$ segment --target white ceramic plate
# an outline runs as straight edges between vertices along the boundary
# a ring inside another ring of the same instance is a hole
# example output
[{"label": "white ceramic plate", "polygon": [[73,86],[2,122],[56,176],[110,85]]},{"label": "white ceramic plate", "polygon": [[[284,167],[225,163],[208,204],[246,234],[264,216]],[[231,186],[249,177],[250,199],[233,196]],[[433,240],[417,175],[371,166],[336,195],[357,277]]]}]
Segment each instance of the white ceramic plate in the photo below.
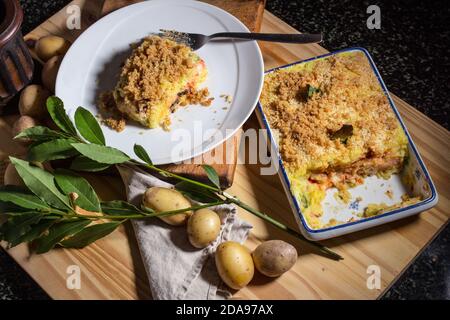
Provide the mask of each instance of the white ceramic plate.
[{"label": "white ceramic plate", "polygon": [[[178,109],[171,117],[171,131],[167,132],[161,129],[148,129],[130,122],[122,133],[118,133],[106,127],[102,127],[108,145],[115,147],[133,157],[133,143],[141,144],[149,153],[155,165],[182,161],[204,153],[217,146],[230,137],[238,130],[250,115],[256,105],[262,88],[264,67],[260,50],[255,41],[217,41],[208,44],[196,52],[206,63],[209,73],[208,80],[202,85],[209,88],[211,95],[215,99],[210,107],[192,106]],[[60,67],[56,84],[56,95],[62,99],[69,114],[72,118],[77,107],[82,105],[94,114],[99,114],[96,103],[99,93],[114,88],[120,68],[130,51],[130,45],[149,35],[163,29],[206,34],[229,31],[248,32],[247,28],[237,19],[228,13],[218,8],[201,2],[185,0],[152,0],[125,7],[106,16],[87,29],[75,42],[67,53]],[[227,103],[220,95],[232,95],[232,104]]]}]

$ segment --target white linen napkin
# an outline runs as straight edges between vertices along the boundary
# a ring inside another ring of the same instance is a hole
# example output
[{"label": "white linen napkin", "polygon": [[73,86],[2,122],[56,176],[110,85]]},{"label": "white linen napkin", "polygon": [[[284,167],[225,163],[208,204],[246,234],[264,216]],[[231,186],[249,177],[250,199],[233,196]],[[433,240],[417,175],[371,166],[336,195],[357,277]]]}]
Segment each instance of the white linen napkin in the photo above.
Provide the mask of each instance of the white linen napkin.
[{"label": "white linen napkin", "polygon": [[[149,280],[153,298],[165,300],[174,299],[178,300],[183,299],[204,300],[225,299],[231,296],[230,292],[224,289],[214,263],[214,253],[216,248],[221,242],[229,240],[236,241],[241,243],[245,241],[252,226],[237,217],[237,208],[233,205],[221,205],[209,208],[219,213],[222,223],[220,234],[216,241],[204,249],[196,249],[189,242],[185,226],[176,227],[168,225],[159,219],[150,219],[133,221],[133,225],[142,258]],[[143,193],[151,186],[173,188],[173,185],[163,181],[143,171],[120,165],[118,168],[126,188],[128,201],[139,207]]]}]

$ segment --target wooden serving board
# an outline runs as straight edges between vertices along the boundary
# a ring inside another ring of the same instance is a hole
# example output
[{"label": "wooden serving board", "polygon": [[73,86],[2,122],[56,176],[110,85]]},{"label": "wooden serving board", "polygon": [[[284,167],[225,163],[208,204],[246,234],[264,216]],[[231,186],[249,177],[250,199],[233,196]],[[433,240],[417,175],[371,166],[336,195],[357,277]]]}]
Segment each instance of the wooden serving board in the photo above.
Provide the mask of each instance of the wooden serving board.
[{"label": "wooden serving board", "polygon": [[[240,216],[254,225],[246,246],[252,249],[266,239],[283,239],[295,245],[299,253],[299,258],[293,269],[275,280],[257,274],[249,286],[234,294],[236,298],[257,299],[376,299],[388,288],[449,220],[450,197],[448,184],[450,179],[450,133],[397,97],[392,96],[436,184],[440,199],[436,207],[417,216],[323,242],[328,246],[343,256],[344,260],[339,262],[333,261],[312,253],[312,248],[292,238],[243,210],[239,211]],[[28,248],[24,245],[8,250],[9,254],[37,281],[50,296],[56,299],[146,299],[151,298],[148,282],[131,227],[126,225],[107,237],[82,250],[57,249],[44,255],[29,255]],[[236,195],[248,204],[260,209],[295,228],[295,222],[278,176],[260,176],[260,165],[238,165],[234,183],[229,192]],[[261,43],[266,69],[325,53],[325,49],[317,45],[294,45]],[[124,198],[123,184],[117,177],[103,176],[90,180],[104,200]],[[262,24],[262,31],[281,33],[298,32],[266,10]],[[47,33],[60,33],[65,19],[64,8],[31,34],[37,36]],[[67,268],[73,264],[81,267],[81,290],[70,290],[66,288]],[[367,268],[372,265],[379,266],[381,273],[381,289],[367,289]],[[100,11],[98,1],[76,1],[88,15]],[[253,116],[246,124],[245,128],[258,128],[257,117]],[[0,132],[9,132],[8,121],[0,121]],[[11,151],[12,145],[8,145],[6,153]]]}]

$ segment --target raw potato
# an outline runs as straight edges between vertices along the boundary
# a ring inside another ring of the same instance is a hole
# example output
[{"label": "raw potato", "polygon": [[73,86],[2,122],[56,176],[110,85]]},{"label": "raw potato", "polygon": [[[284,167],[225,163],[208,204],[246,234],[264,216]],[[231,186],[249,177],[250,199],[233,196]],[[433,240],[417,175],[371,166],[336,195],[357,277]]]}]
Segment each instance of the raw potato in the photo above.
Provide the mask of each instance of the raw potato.
[{"label": "raw potato", "polygon": [[38,56],[41,60],[45,62],[54,56],[63,55],[67,52],[70,46],[70,42],[61,37],[57,36],[49,35],[51,36],[46,36],[39,39],[36,43],[35,47],[35,51]]},{"label": "raw potato", "polygon": [[25,185],[22,179],[19,175],[13,164],[9,163],[5,171],[4,176],[4,184],[7,185],[21,186],[25,186]]},{"label": "raw potato", "polygon": [[217,213],[212,210],[206,208],[195,211],[193,215],[189,218],[187,226],[187,231],[189,240],[192,245],[197,248],[202,248],[206,247],[216,239],[220,232],[221,222],[219,217]]},{"label": "raw potato", "polygon": [[[156,212],[169,211],[192,207],[191,204],[181,193],[177,191],[172,189],[156,187],[153,187],[146,190],[143,197],[143,205],[156,211]],[[169,224],[175,226],[184,225],[192,214],[191,209],[185,213],[182,213],[164,217],[160,217],[160,219]]]},{"label": "raw potato", "polygon": [[277,277],[291,269],[296,262],[298,257],[296,249],[290,244],[280,240],[270,240],[259,245],[252,254],[253,259],[256,269],[263,274],[270,277]]},{"label": "raw potato", "polygon": [[33,84],[28,86],[22,91],[19,102],[19,111],[22,116],[26,115],[32,117],[41,118],[45,117],[47,113],[46,104],[46,99],[50,96],[50,92],[42,86]]},{"label": "raw potato", "polygon": [[230,287],[237,290],[241,289],[247,285],[252,280],[254,273],[254,263],[248,249],[239,243],[231,241],[227,241],[219,245],[215,254],[215,261],[218,272],[222,280]]},{"label": "raw potato", "polygon": [[[17,119],[15,123],[13,124],[12,131],[13,137],[17,136],[20,133],[26,129],[36,126],[39,124],[34,118],[27,116],[21,116],[21,117]],[[31,140],[24,138],[23,138],[15,140],[27,145],[30,141]]]},{"label": "raw potato", "polygon": [[62,57],[60,56],[55,56],[46,62],[43,68],[42,73],[42,82],[46,88],[52,92],[55,92],[55,86],[58,70],[62,61]]}]

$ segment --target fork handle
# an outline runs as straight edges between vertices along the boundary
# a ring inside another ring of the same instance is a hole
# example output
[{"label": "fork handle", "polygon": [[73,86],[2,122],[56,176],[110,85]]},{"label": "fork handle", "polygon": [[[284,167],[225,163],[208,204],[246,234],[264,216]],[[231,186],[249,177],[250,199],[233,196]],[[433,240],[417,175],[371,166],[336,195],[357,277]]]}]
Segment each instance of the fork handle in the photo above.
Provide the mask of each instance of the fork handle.
[{"label": "fork handle", "polygon": [[282,34],[260,33],[251,33],[229,32],[223,32],[221,33],[216,33],[209,36],[210,39],[215,38],[232,38],[254,40],[267,41],[272,42],[295,43],[318,43],[322,41],[322,34]]}]

